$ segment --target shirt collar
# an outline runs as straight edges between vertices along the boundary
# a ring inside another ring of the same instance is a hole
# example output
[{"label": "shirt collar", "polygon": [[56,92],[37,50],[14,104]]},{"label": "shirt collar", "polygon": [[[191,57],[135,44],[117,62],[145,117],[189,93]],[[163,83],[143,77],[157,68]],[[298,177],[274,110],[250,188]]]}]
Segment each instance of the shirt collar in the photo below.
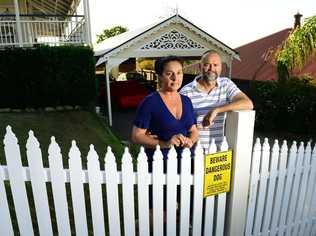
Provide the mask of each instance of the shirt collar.
[{"label": "shirt collar", "polygon": [[[194,89],[198,90],[198,82],[197,82],[201,77],[201,75],[199,75],[195,77],[193,81],[193,84],[192,85]],[[220,85],[221,78],[220,80],[220,78],[222,77],[218,77],[217,76],[216,81],[218,88]]]}]

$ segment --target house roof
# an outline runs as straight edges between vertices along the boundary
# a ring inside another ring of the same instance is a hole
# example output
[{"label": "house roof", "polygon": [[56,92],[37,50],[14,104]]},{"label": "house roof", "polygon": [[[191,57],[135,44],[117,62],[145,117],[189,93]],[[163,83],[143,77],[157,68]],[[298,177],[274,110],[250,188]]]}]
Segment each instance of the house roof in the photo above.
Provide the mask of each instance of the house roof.
[{"label": "house roof", "polygon": [[[174,29],[184,35],[186,39],[190,40],[194,37],[198,37],[206,43],[211,44],[226,53],[237,59],[239,59],[238,53],[234,50],[225,44],[204,31],[193,24],[181,16],[177,14],[161,21],[144,27],[133,31],[128,31],[124,33],[111,38],[107,39],[100,44],[94,47],[95,56],[100,57],[97,63],[99,65],[115,55],[120,51],[127,49],[140,42],[141,41],[152,40],[151,36],[156,38],[156,42],[152,41],[152,43],[156,43],[164,37],[165,32],[164,30],[168,28]],[[151,56],[155,57],[164,56],[157,51],[164,51],[170,54],[174,48],[168,48],[169,52],[166,48],[150,48],[146,48],[148,56],[148,49],[152,50],[151,51]],[[195,52],[196,55],[192,54],[192,56],[200,56],[202,53],[199,51],[205,51],[210,48],[204,45],[201,45],[200,50]],[[153,36],[157,31],[161,31],[163,33]],[[199,45],[194,39],[192,44]],[[194,47],[189,50],[196,49],[198,47]],[[183,52],[187,49],[182,49]],[[136,49],[139,51],[141,49]]]},{"label": "house roof", "polygon": [[[273,80],[277,80],[278,76],[276,67],[270,59],[266,59],[269,54],[279,46],[288,36],[292,29],[288,28],[283,30],[237,48],[234,50],[238,51],[241,59],[241,61],[234,60],[232,67],[232,79],[250,80],[254,80],[253,79],[261,81]],[[316,79],[316,65],[312,59],[304,66],[303,70],[298,70],[293,73],[296,75],[300,75],[307,74],[312,76]]]}]

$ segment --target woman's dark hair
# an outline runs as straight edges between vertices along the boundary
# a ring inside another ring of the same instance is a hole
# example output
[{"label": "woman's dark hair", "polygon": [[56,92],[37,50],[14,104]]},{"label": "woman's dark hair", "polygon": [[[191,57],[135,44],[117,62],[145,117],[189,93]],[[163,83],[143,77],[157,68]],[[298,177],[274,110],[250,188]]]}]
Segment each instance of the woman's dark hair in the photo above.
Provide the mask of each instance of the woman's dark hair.
[{"label": "woman's dark hair", "polygon": [[163,72],[164,68],[166,64],[172,61],[176,61],[180,63],[181,65],[182,66],[183,66],[183,62],[181,58],[176,56],[166,56],[168,57],[158,58],[155,62],[155,71],[157,75],[161,76]]}]

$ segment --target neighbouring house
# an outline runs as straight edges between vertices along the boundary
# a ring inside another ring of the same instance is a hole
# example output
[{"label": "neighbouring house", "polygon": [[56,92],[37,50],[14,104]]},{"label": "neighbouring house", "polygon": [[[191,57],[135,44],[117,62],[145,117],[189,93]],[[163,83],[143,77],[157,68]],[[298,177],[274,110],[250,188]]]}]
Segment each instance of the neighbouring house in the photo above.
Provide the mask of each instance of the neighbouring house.
[{"label": "neighbouring house", "polygon": [[[241,61],[234,60],[232,68],[232,79],[240,81],[249,81],[253,80],[262,81],[266,81],[277,80],[278,76],[276,66],[271,57],[276,49],[283,43],[289,35],[293,29],[291,28],[287,28],[280,31],[255,41],[239,47],[235,49],[240,55]],[[301,70],[297,70],[292,73],[295,75],[308,75],[316,79],[316,68],[315,57],[313,58],[311,57],[308,62]],[[295,18],[294,28],[300,26],[300,22],[301,14],[298,13],[294,16]]]},{"label": "neighbouring house", "polygon": [[90,25],[89,6],[89,0],[27,0],[1,0],[0,5],[0,48],[13,47],[32,47],[41,44],[54,46],[65,45],[88,45],[92,46]]},{"label": "neighbouring house", "polygon": [[[110,83],[115,82],[110,80],[110,74],[113,69],[118,67],[127,60],[131,58],[146,58],[153,59],[170,55],[180,56],[185,60],[197,60],[206,51],[210,49],[215,49],[220,53],[223,59],[223,63],[227,65],[228,71],[231,71],[231,66],[233,59],[239,60],[239,56],[237,52],[222,42],[218,40],[189,21],[178,14],[174,15],[161,21],[133,31],[128,31],[124,33],[108,39],[97,45],[94,49],[97,60],[96,67],[102,66],[105,73],[105,78],[106,90],[109,124],[112,125],[112,108],[111,99],[113,99]],[[129,85],[126,87],[133,92]],[[122,92],[123,95],[127,93]]]}]

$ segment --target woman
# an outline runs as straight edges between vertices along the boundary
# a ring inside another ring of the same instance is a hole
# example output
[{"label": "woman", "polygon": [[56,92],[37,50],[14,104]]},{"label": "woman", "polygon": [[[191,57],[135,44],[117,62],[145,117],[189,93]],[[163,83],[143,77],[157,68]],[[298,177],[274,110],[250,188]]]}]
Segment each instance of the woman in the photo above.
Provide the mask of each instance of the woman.
[{"label": "woman", "polygon": [[133,142],[145,146],[145,150],[148,158],[150,172],[153,154],[157,145],[160,145],[164,159],[167,159],[168,152],[172,145],[174,145],[178,153],[178,157],[180,157],[182,149],[185,147],[191,148],[198,138],[198,131],[196,125],[196,119],[194,115],[192,104],[189,98],[178,93],[178,90],[181,86],[183,78],[182,61],[177,57],[171,56],[156,60],[155,69],[158,76],[160,87],[159,91],[154,92],[146,97],[139,106],[137,112],[132,132],[131,138]]}]

